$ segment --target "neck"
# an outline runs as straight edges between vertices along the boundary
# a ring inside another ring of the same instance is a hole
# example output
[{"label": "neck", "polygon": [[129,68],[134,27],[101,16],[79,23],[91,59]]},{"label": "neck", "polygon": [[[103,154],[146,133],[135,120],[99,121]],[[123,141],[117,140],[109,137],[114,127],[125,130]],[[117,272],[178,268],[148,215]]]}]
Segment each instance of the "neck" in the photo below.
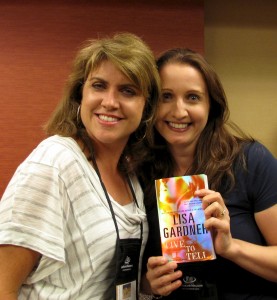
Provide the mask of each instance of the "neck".
[{"label": "neck", "polygon": [[[78,139],[77,141],[80,147],[84,153],[86,157],[91,159],[92,154],[92,150],[95,159],[99,168],[99,170],[104,169],[105,171],[109,171],[114,173],[117,169],[118,167],[118,163],[122,154],[124,147],[123,146],[119,147],[115,147],[114,145],[108,145],[96,143],[94,143],[90,140],[86,141],[82,139]],[[91,145],[86,144],[90,141]]]},{"label": "neck", "polygon": [[110,159],[101,159],[102,156],[96,158],[96,164],[105,187],[110,195],[112,196],[115,201],[122,205],[125,205],[133,202],[133,197],[130,188],[128,184],[127,175],[121,172],[118,167],[119,157],[116,161],[113,157],[114,153],[110,153],[111,157]]},{"label": "neck", "polygon": [[174,176],[182,176],[188,173],[193,163],[194,157],[193,153],[189,151],[184,151],[184,148],[182,147],[178,148],[171,148],[170,150],[176,164],[176,166],[174,170]]},{"label": "neck", "polygon": [[[101,178],[104,184],[105,188],[111,197],[121,205],[125,205],[131,203],[133,199],[132,195],[126,176],[119,171],[118,166],[119,161],[123,151],[124,147],[111,147],[108,145],[98,144],[93,146],[93,155],[95,159]],[[91,157],[92,154],[88,146],[84,147],[84,141],[78,141],[81,148],[87,157]]]}]

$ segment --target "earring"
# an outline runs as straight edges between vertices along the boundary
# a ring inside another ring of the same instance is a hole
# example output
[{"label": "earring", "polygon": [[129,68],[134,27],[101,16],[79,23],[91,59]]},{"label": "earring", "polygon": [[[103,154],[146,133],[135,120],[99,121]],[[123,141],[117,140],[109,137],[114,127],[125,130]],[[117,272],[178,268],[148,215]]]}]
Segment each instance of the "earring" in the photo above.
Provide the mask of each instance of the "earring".
[{"label": "earring", "polygon": [[80,113],[80,105],[79,105],[77,110],[76,121],[77,119],[77,124],[79,124],[81,120]]}]

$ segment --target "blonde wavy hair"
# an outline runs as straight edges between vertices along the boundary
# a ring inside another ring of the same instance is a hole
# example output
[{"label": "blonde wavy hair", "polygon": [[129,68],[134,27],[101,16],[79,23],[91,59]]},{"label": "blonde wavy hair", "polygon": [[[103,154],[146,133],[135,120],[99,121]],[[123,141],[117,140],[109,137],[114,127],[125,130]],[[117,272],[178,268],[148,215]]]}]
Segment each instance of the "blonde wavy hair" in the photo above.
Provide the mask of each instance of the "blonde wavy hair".
[{"label": "blonde wavy hair", "polygon": [[138,130],[145,134],[144,130],[148,129],[147,123],[152,122],[155,115],[155,108],[159,97],[160,87],[160,81],[153,53],[149,47],[142,39],[135,35],[130,33],[119,33],[110,38],[106,37],[101,39],[93,39],[86,41],[83,47],[79,50],[73,63],[73,67],[66,84],[63,97],[50,118],[43,128],[49,136],[57,134],[63,136],[72,137],[76,137],[79,127],[77,115],[78,108],[81,102],[83,85],[90,73],[99,67],[104,60],[109,60],[118,67],[118,69],[134,83],[142,92],[147,101],[145,106],[144,113],[140,128]]}]

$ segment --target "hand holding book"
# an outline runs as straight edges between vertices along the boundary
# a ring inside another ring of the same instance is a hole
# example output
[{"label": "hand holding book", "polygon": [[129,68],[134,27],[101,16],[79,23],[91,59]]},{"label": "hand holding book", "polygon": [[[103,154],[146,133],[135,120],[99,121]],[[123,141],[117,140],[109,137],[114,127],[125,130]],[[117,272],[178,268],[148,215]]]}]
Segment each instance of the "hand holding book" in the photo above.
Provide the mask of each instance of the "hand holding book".
[{"label": "hand holding book", "polygon": [[[195,175],[165,178],[159,179],[155,181],[157,204],[162,251],[163,256],[150,257],[147,266],[147,278],[149,282],[153,293],[161,295],[168,295],[175,291],[172,299],[180,297],[184,291],[193,298],[195,294],[202,293],[203,290],[214,298],[211,299],[217,299],[217,293],[216,288],[210,276],[208,286],[205,278],[206,274],[216,258],[215,250],[220,254],[225,251],[229,239],[225,236],[230,234],[229,213],[220,194],[209,189],[206,174]],[[213,241],[212,234],[213,229],[216,234]]]}]

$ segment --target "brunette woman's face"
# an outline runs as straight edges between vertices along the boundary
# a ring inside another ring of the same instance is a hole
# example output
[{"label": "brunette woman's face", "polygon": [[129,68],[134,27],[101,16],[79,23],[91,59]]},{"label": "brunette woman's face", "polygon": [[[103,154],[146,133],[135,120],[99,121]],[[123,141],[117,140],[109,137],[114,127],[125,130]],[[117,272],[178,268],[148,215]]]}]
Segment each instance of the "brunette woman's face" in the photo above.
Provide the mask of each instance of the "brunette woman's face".
[{"label": "brunette woman's face", "polygon": [[208,120],[210,105],[207,87],[201,73],[195,68],[189,65],[176,62],[163,66],[160,72],[162,87],[162,96],[159,104],[157,120],[155,125],[157,130],[165,139],[168,143],[170,147],[176,148],[181,146],[184,150],[194,152],[199,137],[206,125]]}]

